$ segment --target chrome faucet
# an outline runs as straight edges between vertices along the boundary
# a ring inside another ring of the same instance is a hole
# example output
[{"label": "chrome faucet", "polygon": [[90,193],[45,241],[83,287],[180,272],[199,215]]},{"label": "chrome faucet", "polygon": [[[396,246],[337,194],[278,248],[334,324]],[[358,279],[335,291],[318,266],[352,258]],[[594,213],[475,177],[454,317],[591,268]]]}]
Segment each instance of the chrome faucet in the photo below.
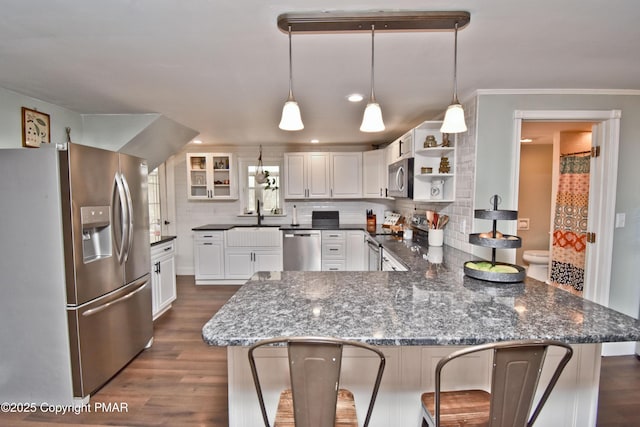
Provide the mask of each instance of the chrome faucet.
[{"label": "chrome faucet", "polygon": [[260,200],[258,199],[256,199],[257,213],[257,224],[259,227],[262,223],[263,218],[264,220],[264,215],[261,215],[260,206]]}]

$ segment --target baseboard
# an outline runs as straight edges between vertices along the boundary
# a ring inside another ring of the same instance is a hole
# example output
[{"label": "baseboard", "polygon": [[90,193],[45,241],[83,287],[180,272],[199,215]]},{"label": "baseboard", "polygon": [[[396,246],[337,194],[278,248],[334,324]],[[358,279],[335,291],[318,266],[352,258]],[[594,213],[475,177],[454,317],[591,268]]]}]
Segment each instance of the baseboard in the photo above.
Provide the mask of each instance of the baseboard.
[{"label": "baseboard", "polygon": [[615,343],[603,343],[602,350],[602,356],[619,356],[634,355],[636,350],[636,342],[617,342]]}]

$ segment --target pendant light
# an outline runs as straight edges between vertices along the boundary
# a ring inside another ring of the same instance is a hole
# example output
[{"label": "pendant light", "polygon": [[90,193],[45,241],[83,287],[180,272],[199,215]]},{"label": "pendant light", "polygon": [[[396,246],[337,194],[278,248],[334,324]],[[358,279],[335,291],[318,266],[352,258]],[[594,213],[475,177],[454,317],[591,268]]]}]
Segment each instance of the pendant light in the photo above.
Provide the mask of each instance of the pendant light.
[{"label": "pendant light", "polygon": [[372,42],[371,63],[371,88],[370,99],[365,109],[362,123],[360,127],[360,131],[365,132],[377,132],[384,131],[385,127],[382,116],[380,105],[376,102],[374,92],[374,41],[375,25],[371,25]]},{"label": "pendant light", "polygon": [[303,129],[304,127],[301,117],[300,109],[293,96],[292,87],[292,58],[291,35],[291,25],[288,26],[289,46],[289,94],[287,100],[284,105],[282,112],[281,120],[279,124],[280,129],[288,131],[295,131]]},{"label": "pendant light", "polygon": [[454,62],[454,83],[453,100],[446,111],[444,120],[440,131],[443,133],[459,133],[467,131],[464,115],[464,110],[457,97],[457,44],[458,22],[455,23]]}]

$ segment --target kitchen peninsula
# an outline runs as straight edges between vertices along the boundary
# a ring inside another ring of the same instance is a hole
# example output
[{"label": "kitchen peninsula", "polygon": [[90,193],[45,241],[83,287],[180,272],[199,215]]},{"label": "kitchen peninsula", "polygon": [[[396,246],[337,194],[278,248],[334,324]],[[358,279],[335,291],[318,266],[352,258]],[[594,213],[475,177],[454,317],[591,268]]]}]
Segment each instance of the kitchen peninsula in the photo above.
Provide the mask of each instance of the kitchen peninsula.
[{"label": "kitchen peninsula", "polygon": [[[228,347],[229,401],[229,426],[260,425],[260,414],[247,360],[247,346],[264,339],[280,335],[295,336],[315,335],[336,336],[382,346],[388,360],[383,382],[372,418],[372,426],[419,426],[421,392],[433,390],[433,373],[437,360],[454,350],[455,346],[514,339],[557,339],[574,345],[575,353],[538,420],[538,426],[594,426],[596,418],[601,342],[640,341],[640,321],[531,279],[515,284],[493,284],[464,276],[462,265],[472,256],[448,247],[426,249],[386,236],[377,236],[378,241],[400,258],[411,270],[403,272],[260,272],[247,282],[203,328],[203,339],[207,344]],[[265,391],[267,408],[275,410],[278,392],[286,385],[286,354],[275,348],[263,352],[259,365],[268,375]],[[345,353],[342,384],[354,390],[365,389],[374,362],[356,353]],[[490,373],[488,359],[478,358],[456,368],[451,374],[457,387],[488,387]]]}]

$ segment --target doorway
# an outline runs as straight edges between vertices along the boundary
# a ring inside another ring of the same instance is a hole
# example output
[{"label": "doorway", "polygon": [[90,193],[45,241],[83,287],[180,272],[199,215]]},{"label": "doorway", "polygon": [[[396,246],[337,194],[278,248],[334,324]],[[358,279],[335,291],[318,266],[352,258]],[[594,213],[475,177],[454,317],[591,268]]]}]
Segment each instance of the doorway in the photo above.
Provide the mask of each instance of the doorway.
[{"label": "doorway", "polygon": [[[518,226],[518,234],[522,239],[522,247],[516,250],[516,263],[520,265],[528,265],[530,276],[562,288],[581,296],[584,277],[585,237],[583,233],[578,236],[579,229],[587,227],[585,222],[589,172],[578,174],[573,171],[566,175],[568,162],[578,161],[589,166],[588,156],[592,145],[592,127],[597,123],[589,122],[530,121],[524,119],[521,124],[519,193],[518,208],[519,217]],[[566,201],[568,195],[565,187],[568,180],[587,181],[580,184],[580,195],[570,196],[571,207],[557,206],[559,184],[563,187],[560,197],[560,201]],[[571,237],[565,238],[563,229],[574,228],[566,234]]]},{"label": "doorway", "polygon": [[[587,227],[595,238],[586,248],[583,297],[607,306],[609,298],[609,291],[615,210],[615,195],[616,191],[620,117],[620,110],[588,111],[529,110],[531,111],[516,110],[514,117],[514,144],[515,144],[512,174],[513,182],[519,182],[522,129],[523,122],[580,122],[592,124],[592,145],[599,148],[599,157],[592,164],[590,172],[588,218]],[[514,186],[513,201],[519,202],[519,186]]]}]

